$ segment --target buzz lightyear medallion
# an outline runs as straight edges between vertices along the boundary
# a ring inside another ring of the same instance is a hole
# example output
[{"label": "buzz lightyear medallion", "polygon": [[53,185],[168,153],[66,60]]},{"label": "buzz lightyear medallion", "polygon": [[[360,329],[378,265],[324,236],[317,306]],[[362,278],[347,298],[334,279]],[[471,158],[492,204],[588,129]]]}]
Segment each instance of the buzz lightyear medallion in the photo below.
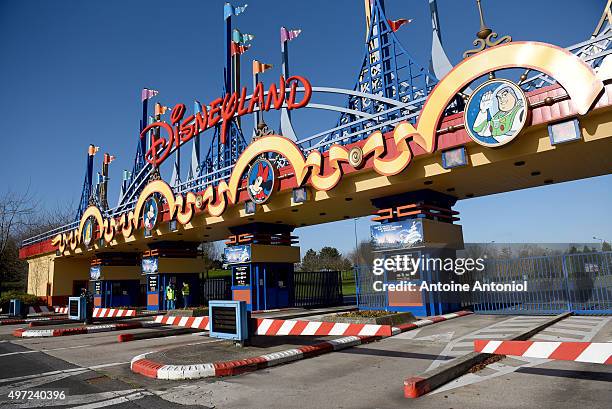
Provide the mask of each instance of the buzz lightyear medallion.
[{"label": "buzz lightyear medallion", "polygon": [[493,79],[482,84],[472,93],[464,112],[464,120],[465,128],[472,140],[479,144],[489,147],[497,147],[507,144],[516,137],[526,123],[527,115],[527,100],[522,90],[513,82],[503,79]]}]

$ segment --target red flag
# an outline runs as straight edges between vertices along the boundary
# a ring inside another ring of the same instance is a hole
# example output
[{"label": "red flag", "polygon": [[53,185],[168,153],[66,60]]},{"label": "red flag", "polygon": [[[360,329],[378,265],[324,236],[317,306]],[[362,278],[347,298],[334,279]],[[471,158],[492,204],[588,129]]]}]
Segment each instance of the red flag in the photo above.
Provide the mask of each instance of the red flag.
[{"label": "red flag", "polygon": [[399,29],[402,25],[407,24],[412,22],[412,19],[399,19],[394,21],[390,20],[387,20],[389,24],[392,31],[395,32]]},{"label": "red flag", "polygon": [[231,44],[231,54],[232,56],[236,55],[240,55],[247,51],[250,47],[250,45],[241,45],[237,43],[232,41]]},{"label": "red flag", "polygon": [[171,109],[166,106],[164,106],[159,103],[156,103],[155,108],[155,115],[163,115],[169,110]]}]

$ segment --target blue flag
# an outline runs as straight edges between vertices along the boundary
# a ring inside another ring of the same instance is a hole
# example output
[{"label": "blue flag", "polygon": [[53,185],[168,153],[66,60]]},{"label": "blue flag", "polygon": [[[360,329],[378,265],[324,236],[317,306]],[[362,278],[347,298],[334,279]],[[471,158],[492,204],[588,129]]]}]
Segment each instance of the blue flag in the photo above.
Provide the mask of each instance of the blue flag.
[{"label": "blue flag", "polygon": [[248,5],[249,4],[245,4],[244,6],[233,7],[230,3],[225,3],[224,8],[224,19],[226,19],[232,16],[236,16],[244,12]]}]

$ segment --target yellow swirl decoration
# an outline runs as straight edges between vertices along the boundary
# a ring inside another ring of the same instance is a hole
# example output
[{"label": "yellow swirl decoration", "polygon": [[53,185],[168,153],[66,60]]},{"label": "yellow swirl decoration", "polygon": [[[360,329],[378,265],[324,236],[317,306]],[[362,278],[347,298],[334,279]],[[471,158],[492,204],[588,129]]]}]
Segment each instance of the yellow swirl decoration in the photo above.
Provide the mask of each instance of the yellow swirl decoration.
[{"label": "yellow swirl decoration", "polygon": [[[400,173],[410,164],[413,156],[408,143],[410,138],[430,154],[435,150],[437,128],[446,108],[453,98],[474,80],[492,71],[513,67],[528,68],[543,72],[556,79],[565,89],[580,115],[587,112],[603,88],[603,82],[595,76],[594,71],[577,57],[559,47],[535,42],[513,42],[488,49],[464,60],[452,69],[436,86],[429,95],[420,115],[416,127],[406,122],[398,124],[393,131],[393,137],[386,140],[380,131],[373,132],[362,144],[363,158],[372,157],[373,169],[380,175],[391,176]],[[313,151],[305,158],[300,148],[293,142],[279,135],[269,135],[257,139],[244,150],[236,162],[228,181],[221,180],[216,188],[208,186],[203,193],[188,192],[184,198],[180,193],[175,196],[170,186],[161,180],[152,181],[141,192],[134,210],[122,215],[116,220],[112,218],[104,220],[99,209],[93,206],[89,207],[82,216],[78,229],[68,233],[59,234],[52,239],[52,243],[62,253],[68,248],[73,252],[80,243],[83,226],[88,217],[94,217],[101,228],[105,243],[110,244],[119,230],[125,238],[130,238],[139,227],[144,204],[149,196],[156,193],[162,196],[168,205],[169,217],[184,225],[190,222],[197,209],[206,211],[213,216],[221,216],[228,206],[237,204],[241,180],[253,160],[263,153],[275,152],[285,157],[293,169],[297,184],[301,186],[308,182],[317,190],[330,190],[338,184],[343,176],[342,163],[349,163],[349,148],[333,144],[329,150],[327,164],[323,170],[325,158],[319,151]]]}]

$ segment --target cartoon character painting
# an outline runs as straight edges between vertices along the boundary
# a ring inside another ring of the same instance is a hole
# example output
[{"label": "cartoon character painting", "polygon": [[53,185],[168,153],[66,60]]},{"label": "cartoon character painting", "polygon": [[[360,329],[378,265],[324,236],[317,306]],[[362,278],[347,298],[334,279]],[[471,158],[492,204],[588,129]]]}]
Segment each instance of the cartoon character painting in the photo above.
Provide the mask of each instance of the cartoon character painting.
[{"label": "cartoon character painting", "polygon": [[521,89],[515,84],[510,81],[499,79],[486,82],[476,89],[469,101],[464,114],[465,118],[466,129],[473,140],[482,145],[492,147],[504,145],[516,137],[525,124],[527,115],[527,101]]},{"label": "cartoon character painting", "polygon": [[258,159],[254,163],[249,171],[248,178],[248,186],[247,188],[249,196],[254,203],[259,204],[265,203],[268,200],[272,193],[275,181],[275,175],[272,163],[266,159]]},{"label": "cartoon character painting", "polygon": [[90,217],[86,221],[83,227],[82,237],[83,243],[86,247],[89,247],[92,241],[93,237],[94,223],[94,219]]},{"label": "cartoon character painting", "polygon": [[143,218],[144,226],[146,230],[152,230],[156,226],[158,215],[158,202],[154,197],[150,197],[144,204],[144,213]]}]

